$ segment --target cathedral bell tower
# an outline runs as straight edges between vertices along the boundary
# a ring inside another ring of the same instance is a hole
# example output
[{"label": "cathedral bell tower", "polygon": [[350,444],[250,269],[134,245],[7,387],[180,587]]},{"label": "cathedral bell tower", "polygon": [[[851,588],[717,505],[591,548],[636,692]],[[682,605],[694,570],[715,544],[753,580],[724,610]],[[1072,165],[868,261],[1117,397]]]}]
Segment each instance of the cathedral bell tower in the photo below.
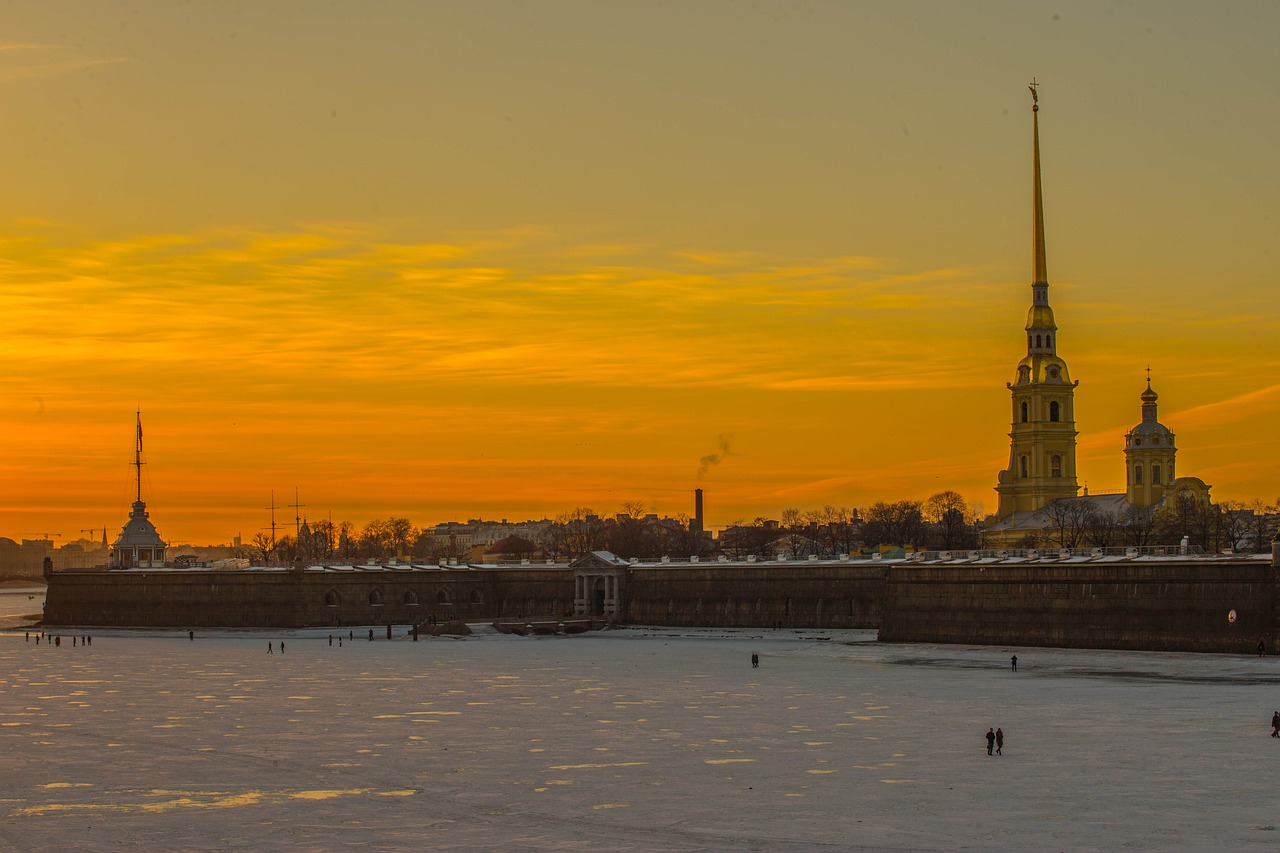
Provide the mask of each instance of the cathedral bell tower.
[{"label": "cathedral bell tower", "polygon": [[1025,326],[1027,354],[1018,364],[1014,382],[1007,384],[1012,396],[1011,452],[1008,468],[999,473],[997,489],[999,502],[997,517],[1002,519],[1016,512],[1038,510],[1055,499],[1077,496],[1074,391],[1077,383],[1071,381],[1066,364],[1057,354],[1057,328],[1048,293],[1038,129],[1038,94],[1034,81],[1030,88],[1033,96],[1033,268],[1032,301]]},{"label": "cathedral bell tower", "polygon": [[1130,503],[1143,508],[1159,504],[1164,500],[1166,489],[1175,481],[1175,462],[1176,450],[1174,433],[1157,420],[1157,394],[1151,387],[1149,376],[1146,389],[1141,395],[1142,421],[1126,434],[1125,454],[1127,473],[1127,498]]}]

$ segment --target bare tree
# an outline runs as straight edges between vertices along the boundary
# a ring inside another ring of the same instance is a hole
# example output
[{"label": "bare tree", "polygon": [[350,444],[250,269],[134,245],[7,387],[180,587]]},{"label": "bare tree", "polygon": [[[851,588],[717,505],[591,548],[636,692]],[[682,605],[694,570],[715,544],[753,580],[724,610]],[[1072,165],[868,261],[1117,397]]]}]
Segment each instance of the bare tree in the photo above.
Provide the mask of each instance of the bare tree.
[{"label": "bare tree", "polygon": [[1071,548],[1080,547],[1092,510],[1087,500],[1063,498],[1051,502],[1042,510],[1056,533],[1058,547]]},{"label": "bare tree", "polygon": [[950,550],[957,548],[972,547],[976,542],[976,530],[970,522],[969,508],[962,495],[952,489],[931,495],[924,503],[922,509],[923,517],[930,525],[934,534],[932,544],[937,546],[941,550]]},{"label": "bare tree", "polygon": [[892,503],[878,502],[867,508],[862,518],[862,532],[867,542],[883,546],[915,546],[920,543],[923,530],[923,516],[920,502],[904,500]]},{"label": "bare tree", "polygon": [[253,550],[265,564],[270,562],[272,556],[276,549],[276,542],[268,532],[261,531],[253,535],[249,543]]}]

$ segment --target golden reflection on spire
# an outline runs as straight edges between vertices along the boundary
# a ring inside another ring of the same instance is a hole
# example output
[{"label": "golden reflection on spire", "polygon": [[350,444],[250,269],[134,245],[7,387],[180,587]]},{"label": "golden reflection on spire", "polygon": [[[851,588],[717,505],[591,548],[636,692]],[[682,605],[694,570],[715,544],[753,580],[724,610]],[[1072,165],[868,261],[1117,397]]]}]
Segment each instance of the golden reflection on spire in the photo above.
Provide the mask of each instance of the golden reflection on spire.
[{"label": "golden reflection on spire", "polygon": [[1033,284],[1047,284],[1047,268],[1044,231],[1038,127],[1038,84],[1034,78],[1029,88],[1033,96],[1034,199],[1033,224],[1033,241],[1034,275]]}]

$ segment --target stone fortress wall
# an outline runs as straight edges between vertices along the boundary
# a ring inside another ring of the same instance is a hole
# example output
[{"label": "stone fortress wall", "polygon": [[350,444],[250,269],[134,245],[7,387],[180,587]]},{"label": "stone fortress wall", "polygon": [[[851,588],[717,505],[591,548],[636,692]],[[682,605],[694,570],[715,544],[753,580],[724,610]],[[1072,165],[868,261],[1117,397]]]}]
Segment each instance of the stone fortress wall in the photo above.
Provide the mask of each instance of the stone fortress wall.
[{"label": "stone fortress wall", "polygon": [[455,620],[475,622],[551,622],[575,616],[616,623],[692,627],[878,629],[882,641],[1243,653],[1255,651],[1259,639],[1272,651],[1279,640],[1280,558],[1184,557],[1117,559],[1060,558],[1057,553],[1047,558],[941,560],[937,554],[904,561],[837,560],[742,563],[613,564],[609,569],[618,579],[604,605],[583,593],[585,577],[600,567],[522,565],[457,567],[310,567],[306,569],[99,571],[50,571],[44,622],[51,627],[282,628],[425,624]]}]

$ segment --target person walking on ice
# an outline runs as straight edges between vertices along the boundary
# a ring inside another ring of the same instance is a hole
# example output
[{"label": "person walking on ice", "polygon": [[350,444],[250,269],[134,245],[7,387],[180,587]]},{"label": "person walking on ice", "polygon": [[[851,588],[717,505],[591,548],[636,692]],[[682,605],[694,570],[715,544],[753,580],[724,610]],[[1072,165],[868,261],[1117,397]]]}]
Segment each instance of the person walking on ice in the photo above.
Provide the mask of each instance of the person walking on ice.
[{"label": "person walking on ice", "polygon": [[268,647],[268,654],[273,654],[273,643],[269,640]]},{"label": "person walking on ice", "polygon": [[1276,710],[1273,714],[1271,721],[1272,730],[1271,737],[1276,738],[1280,738],[1280,710]]},{"label": "person walking on ice", "polygon": [[1003,733],[1001,729],[997,728],[995,733],[996,755],[1002,755],[1002,749],[1004,741]]},{"label": "person walking on ice", "polygon": [[989,729],[986,735],[987,747],[987,751],[988,755],[993,755],[994,746],[996,740],[996,736],[993,729],[989,728]]},{"label": "person walking on ice", "polygon": [[1011,666],[1013,672],[1017,672],[1017,656],[1016,654],[1011,657]]}]

